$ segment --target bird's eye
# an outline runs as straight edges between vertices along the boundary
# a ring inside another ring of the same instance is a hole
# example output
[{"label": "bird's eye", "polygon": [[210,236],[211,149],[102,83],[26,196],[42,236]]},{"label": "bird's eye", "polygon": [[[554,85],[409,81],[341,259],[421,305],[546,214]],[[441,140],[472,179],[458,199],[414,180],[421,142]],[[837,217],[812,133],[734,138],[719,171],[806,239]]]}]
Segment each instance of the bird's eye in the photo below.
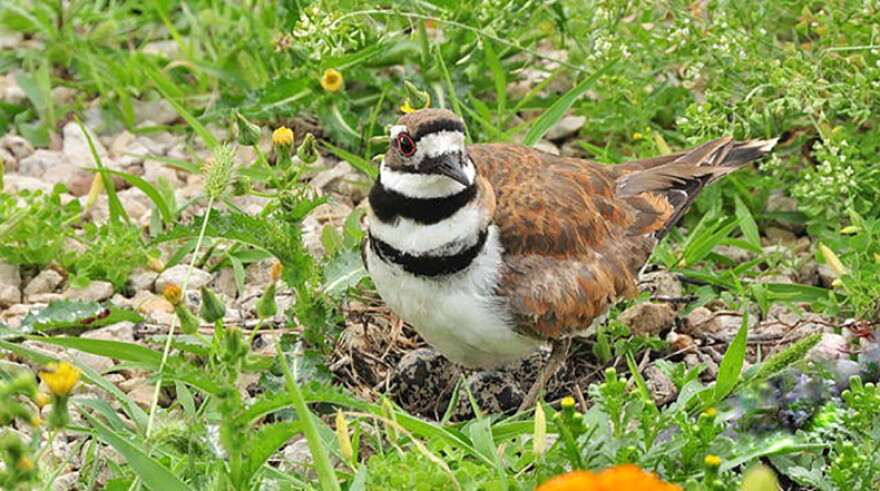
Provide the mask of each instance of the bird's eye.
[{"label": "bird's eye", "polygon": [[398,148],[400,152],[403,156],[408,157],[412,156],[416,151],[416,145],[414,141],[410,135],[406,133],[402,133],[397,137],[398,143]]}]

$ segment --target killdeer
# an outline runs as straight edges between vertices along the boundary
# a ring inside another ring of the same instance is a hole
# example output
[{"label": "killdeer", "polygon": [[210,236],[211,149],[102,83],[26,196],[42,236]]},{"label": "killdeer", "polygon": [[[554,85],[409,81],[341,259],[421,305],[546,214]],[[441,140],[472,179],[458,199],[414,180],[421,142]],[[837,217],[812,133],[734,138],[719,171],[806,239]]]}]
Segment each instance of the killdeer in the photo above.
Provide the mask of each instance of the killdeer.
[{"label": "killdeer", "polygon": [[381,165],[380,174],[369,195],[369,232],[364,245],[364,262],[380,295],[392,310],[449,360],[470,368],[496,368],[525,357],[550,341],[556,346],[570,335],[587,329],[619,299],[637,295],[636,279],[659,240],[680,218],[703,187],[771,150],[776,140],[735,142],[728,136],[679,153],[616,165],[605,165],[579,159],[556,156],[516,144],[466,144],[464,121],[446,109],[424,109],[404,115],[390,130],[390,148]]}]

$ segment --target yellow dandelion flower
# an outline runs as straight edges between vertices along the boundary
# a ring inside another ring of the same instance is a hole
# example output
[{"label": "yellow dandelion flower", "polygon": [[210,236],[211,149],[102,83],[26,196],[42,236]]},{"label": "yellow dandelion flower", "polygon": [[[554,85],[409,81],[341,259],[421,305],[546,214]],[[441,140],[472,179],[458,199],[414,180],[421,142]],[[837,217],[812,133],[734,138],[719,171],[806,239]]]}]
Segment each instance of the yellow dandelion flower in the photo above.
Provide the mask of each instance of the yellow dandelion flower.
[{"label": "yellow dandelion flower", "polygon": [[629,490],[652,491],[681,491],[681,488],[673,484],[663,482],[656,476],[632,464],[627,464],[606,469],[598,473],[580,470],[557,476],[539,486],[535,491],[614,491]]},{"label": "yellow dandelion flower", "polygon": [[294,132],[290,129],[284,126],[281,126],[274,131],[272,137],[274,146],[280,146],[291,147],[294,142]]},{"label": "yellow dandelion flower", "polygon": [[715,455],[707,455],[704,460],[705,465],[715,468],[720,467],[722,460],[719,456]]},{"label": "yellow dandelion flower", "polygon": [[180,286],[174,283],[168,283],[163,290],[163,295],[166,300],[173,305],[178,305],[182,303],[183,298],[183,294],[182,290]]},{"label": "yellow dandelion flower", "polygon": [[326,69],[324,72],[320,80],[320,84],[326,91],[331,93],[339,91],[344,86],[344,79],[342,75],[338,70],[332,69]]},{"label": "yellow dandelion flower", "polygon": [[39,373],[40,377],[47,386],[52,394],[58,397],[65,397],[69,395],[79,381],[81,376],[80,370],[74,366],[65,362],[60,363],[51,363],[47,366],[47,370]]}]

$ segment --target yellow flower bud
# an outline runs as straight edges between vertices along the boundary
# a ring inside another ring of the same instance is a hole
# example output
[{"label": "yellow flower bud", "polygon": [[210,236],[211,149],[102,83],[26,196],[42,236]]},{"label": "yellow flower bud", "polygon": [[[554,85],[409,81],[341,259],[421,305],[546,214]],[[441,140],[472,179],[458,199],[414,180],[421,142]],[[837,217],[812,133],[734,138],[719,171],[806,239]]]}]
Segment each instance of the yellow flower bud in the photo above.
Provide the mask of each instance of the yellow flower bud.
[{"label": "yellow flower bud", "polygon": [[166,300],[173,305],[176,306],[182,303],[183,298],[183,294],[182,290],[180,286],[174,283],[168,283],[163,290],[163,295]]},{"label": "yellow flower bud", "polygon": [[35,403],[37,407],[41,409],[51,403],[51,397],[44,392],[38,392],[33,402]]},{"label": "yellow flower bud", "polygon": [[69,363],[63,362],[61,363],[51,363],[47,366],[47,370],[40,372],[40,378],[46,385],[51,393],[58,397],[68,397],[80,379],[81,373],[79,369]]},{"label": "yellow flower bud", "polygon": [[716,455],[707,455],[704,460],[705,465],[709,467],[715,468],[720,467],[721,463],[722,463],[722,459]]},{"label": "yellow flower bud", "polygon": [[749,469],[744,475],[741,491],[777,491],[779,488],[778,480],[773,470],[766,466],[760,464]]},{"label": "yellow flower bud", "polygon": [[272,137],[274,145],[278,146],[282,146],[291,147],[294,142],[294,134],[292,130],[284,126],[282,126],[275,130]]},{"label": "yellow flower bud", "polygon": [[161,272],[165,269],[165,265],[163,261],[159,258],[148,254],[147,265],[148,269],[154,272]]},{"label": "yellow flower bud", "polygon": [[331,93],[339,91],[344,86],[344,79],[342,75],[338,70],[332,69],[326,69],[320,79],[320,83],[324,90]]},{"label": "yellow flower bud", "polygon": [[819,248],[822,255],[828,265],[838,276],[848,274],[849,272],[848,268],[844,265],[836,254],[829,248],[823,244],[819,244]]},{"label": "yellow flower bud", "polygon": [[547,428],[545,412],[541,403],[540,402],[536,405],[534,423],[533,451],[536,456],[541,456],[547,451]]},{"label": "yellow flower bud", "polygon": [[572,409],[576,406],[576,402],[574,398],[570,396],[566,397],[564,397],[561,401],[561,407],[564,409]]},{"label": "yellow flower bud", "polygon": [[283,269],[281,262],[277,262],[272,265],[270,272],[270,276],[273,281],[278,281],[281,277]]},{"label": "yellow flower bud", "polygon": [[100,195],[104,189],[104,183],[102,175],[99,173],[95,173],[90,188],[89,192],[85,201],[84,208],[89,209],[94,206],[97,202]]},{"label": "yellow flower bud", "polygon": [[347,461],[352,462],[354,455],[351,439],[349,433],[349,428],[346,420],[341,410],[337,410],[336,419],[336,434],[341,456]]},{"label": "yellow flower bud", "polygon": [[709,408],[702,412],[702,416],[709,418],[713,418],[717,416],[717,410],[714,408]]},{"label": "yellow flower bud", "polygon": [[20,458],[16,464],[19,470],[25,472],[30,472],[34,470],[36,465],[34,459],[30,455],[25,455]]}]

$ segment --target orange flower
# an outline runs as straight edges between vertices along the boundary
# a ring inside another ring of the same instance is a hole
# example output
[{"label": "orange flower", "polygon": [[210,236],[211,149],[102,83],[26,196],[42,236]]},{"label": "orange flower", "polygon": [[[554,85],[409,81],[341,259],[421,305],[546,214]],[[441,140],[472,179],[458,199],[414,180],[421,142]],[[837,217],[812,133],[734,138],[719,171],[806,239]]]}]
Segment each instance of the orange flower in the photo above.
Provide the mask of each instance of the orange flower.
[{"label": "orange flower", "polygon": [[681,488],[675,485],[663,482],[659,478],[635,465],[627,464],[606,469],[598,473],[587,471],[576,471],[557,476],[539,486],[535,491],[618,491],[629,490],[652,491],[681,491]]}]

